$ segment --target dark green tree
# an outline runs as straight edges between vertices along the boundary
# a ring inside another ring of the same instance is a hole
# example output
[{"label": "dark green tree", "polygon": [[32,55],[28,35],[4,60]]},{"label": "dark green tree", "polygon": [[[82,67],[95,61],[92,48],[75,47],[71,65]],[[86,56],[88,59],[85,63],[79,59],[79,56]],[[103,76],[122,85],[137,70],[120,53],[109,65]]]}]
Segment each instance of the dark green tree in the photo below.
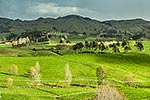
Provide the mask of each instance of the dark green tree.
[{"label": "dark green tree", "polygon": [[116,44],[118,46],[120,46],[120,42],[118,40]]},{"label": "dark green tree", "polygon": [[129,41],[126,40],[122,41],[122,42],[121,46],[122,44],[122,48],[124,48],[124,51],[127,52],[130,50],[131,50],[130,44]]},{"label": "dark green tree", "polygon": [[90,43],[86,40],[84,44],[84,45],[86,49],[90,49]]},{"label": "dark green tree", "polygon": [[144,49],[144,47],[141,41],[136,41],[135,45],[133,46],[136,46],[139,51],[145,50]]},{"label": "dark green tree", "polygon": [[103,42],[100,42],[99,46],[99,50],[104,51],[106,48]]},{"label": "dark green tree", "polygon": [[81,41],[80,43],[76,43],[74,46],[73,44],[72,49],[75,51],[79,50],[77,51],[81,51],[84,46],[84,45]]},{"label": "dark green tree", "polygon": [[117,43],[112,43],[114,44],[110,44],[109,47],[112,48],[113,52],[118,53],[116,52],[120,52],[119,47],[115,44]]},{"label": "dark green tree", "polygon": [[123,49],[126,45],[129,45],[129,42],[126,40],[122,41],[122,44],[121,45]]}]

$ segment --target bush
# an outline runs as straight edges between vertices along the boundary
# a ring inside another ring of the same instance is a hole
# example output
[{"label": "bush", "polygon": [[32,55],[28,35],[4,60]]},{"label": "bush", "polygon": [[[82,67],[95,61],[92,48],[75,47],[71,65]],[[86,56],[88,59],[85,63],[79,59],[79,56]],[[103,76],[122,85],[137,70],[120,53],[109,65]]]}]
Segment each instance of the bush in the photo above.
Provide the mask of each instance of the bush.
[{"label": "bush", "polygon": [[127,73],[129,74],[125,75],[124,79],[125,85],[130,86],[134,86],[135,85],[134,81],[133,76],[131,73]]},{"label": "bush", "polygon": [[96,98],[95,96],[94,100],[124,100],[125,99],[123,95],[121,93],[120,94],[116,88],[108,85],[103,85],[102,87],[97,89],[96,94]]},{"label": "bush", "polygon": [[66,82],[69,86],[70,85],[72,81],[72,76],[71,72],[69,68],[69,64],[66,64],[65,69]]},{"label": "bush", "polygon": [[98,85],[100,85],[104,83],[104,79],[106,78],[105,72],[103,67],[101,66],[102,67],[98,67],[96,70],[97,82]]},{"label": "bush", "polygon": [[33,82],[34,85],[38,86],[40,83],[40,67],[39,62],[36,62],[35,67],[30,67],[30,77]]},{"label": "bush", "polygon": [[14,64],[8,69],[10,70],[8,70],[10,74],[17,75],[18,73],[18,66]]},{"label": "bush", "polygon": [[7,86],[9,87],[13,85],[13,79],[11,78],[7,78]]}]

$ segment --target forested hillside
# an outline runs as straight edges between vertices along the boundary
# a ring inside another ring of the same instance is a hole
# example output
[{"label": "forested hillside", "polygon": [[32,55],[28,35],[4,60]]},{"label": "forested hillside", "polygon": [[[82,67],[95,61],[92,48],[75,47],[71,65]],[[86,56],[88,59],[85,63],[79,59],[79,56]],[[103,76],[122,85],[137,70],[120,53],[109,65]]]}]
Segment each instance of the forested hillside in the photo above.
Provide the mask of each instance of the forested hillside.
[{"label": "forested hillside", "polygon": [[116,21],[116,20],[105,21],[101,21],[95,20],[89,18],[76,15],[67,15],[69,16],[59,17],[55,19],[53,18],[43,18],[41,17],[35,20],[24,20],[16,19],[16,20],[4,18],[0,18],[0,37],[6,36],[11,33],[17,34],[17,35],[22,33],[25,32],[39,31],[44,32],[51,31],[55,31],[64,33],[65,32],[75,35],[97,36],[106,37],[106,38],[109,37],[113,38],[114,37],[123,37],[129,39],[149,38],[150,38],[150,22],[142,19],[121,20]]}]

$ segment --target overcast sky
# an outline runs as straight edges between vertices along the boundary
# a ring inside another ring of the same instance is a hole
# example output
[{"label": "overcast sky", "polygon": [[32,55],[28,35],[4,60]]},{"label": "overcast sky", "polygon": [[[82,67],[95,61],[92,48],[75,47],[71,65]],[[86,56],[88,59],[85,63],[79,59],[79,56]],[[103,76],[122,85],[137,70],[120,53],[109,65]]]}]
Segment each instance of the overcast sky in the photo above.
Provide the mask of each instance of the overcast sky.
[{"label": "overcast sky", "polygon": [[72,14],[75,14],[92,18],[100,20],[122,19],[126,19],[141,18],[145,19],[150,20],[150,0],[0,0],[0,17],[4,17],[16,19],[18,18],[23,19],[35,19],[39,17],[53,17],[55,18],[60,16],[64,16]]}]

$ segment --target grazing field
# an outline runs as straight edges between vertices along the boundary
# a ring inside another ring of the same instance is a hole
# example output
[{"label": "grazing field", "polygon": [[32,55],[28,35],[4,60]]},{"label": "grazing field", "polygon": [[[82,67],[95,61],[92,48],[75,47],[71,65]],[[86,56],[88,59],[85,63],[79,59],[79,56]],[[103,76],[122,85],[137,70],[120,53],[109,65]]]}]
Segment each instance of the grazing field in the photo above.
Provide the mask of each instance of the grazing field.
[{"label": "grazing field", "polygon": [[[16,100],[20,99],[25,100],[81,100],[92,100],[96,97],[97,85],[96,68],[103,66],[106,76],[104,83],[105,84],[116,87],[119,92],[128,100],[150,100],[150,48],[149,50],[150,42],[148,41],[143,41],[144,49],[142,52],[139,52],[135,46],[134,48],[134,41],[130,41],[130,45],[132,49],[128,52],[126,54],[120,46],[120,53],[113,53],[111,49],[104,50],[102,54],[98,51],[87,53],[85,48],[81,51],[75,53],[74,51],[68,50],[69,49],[60,51],[61,55],[57,54],[49,49],[54,46],[47,44],[41,45],[37,45],[27,46],[20,48],[13,48],[9,45],[0,45],[0,96],[2,100]],[[39,62],[40,68],[40,85],[36,86],[32,84],[33,80],[29,77],[29,73],[31,69],[31,66],[35,66],[36,62]],[[68,63],[72,76],[72,81],[70,85],[66,84],[65,71],[65,67]],[[14,74],[10,73],[11,66],[17,66],[18,73]],[[34,48],[40,51],[31,50]]]},{"label": "grazing field", "polygon": [[[106,73],[107,77],[106,79],[106,83],[112,85],[116,87],[130,100],[137,99],[135,100],[147,99],[149,98],[150,90],[150,69],[149,64],[150,66],[149,58],[150,60],[150,55],[145,54],[131,53],[126,54],[76,54],[60,56],[40,57],[0,57],[0,74],[1,80],[0,84],[1,84],[0,90],[1,90],[2,99],[6,100],[7,99],[20,99],[24,98],[24,100],[28,100],[29,98],[33,100],[37,99],[41,100],[58,99],[70,99],[75,100],[90,99],[94,97],[96,89],[96,68],[100,66],[104,66]],[[26,74],[30,67],[35,65],[36,61],[39,61],[41,68],[41,83],[46,85],[35,87],[30,87],[29,84],[32,81],[24,75]],[[64,67],[66,63],[68,63],[73,77],[72,81],[71,86],[67,87],[65,81],[65,76]],[[132,86],[126,86],[124,83],[124,78],[127,73],[131,73],[133,75],[135,83],[136,83],[136,87]],[[8,72],[9,67],[13,65],[11,64],[15,64],[18,66],[19,72],[17,75],[10,75]],[[5,87],[6,83],[6,79],[10,77],[10,78],[14,79],[13,85],[10,87]]]}]

